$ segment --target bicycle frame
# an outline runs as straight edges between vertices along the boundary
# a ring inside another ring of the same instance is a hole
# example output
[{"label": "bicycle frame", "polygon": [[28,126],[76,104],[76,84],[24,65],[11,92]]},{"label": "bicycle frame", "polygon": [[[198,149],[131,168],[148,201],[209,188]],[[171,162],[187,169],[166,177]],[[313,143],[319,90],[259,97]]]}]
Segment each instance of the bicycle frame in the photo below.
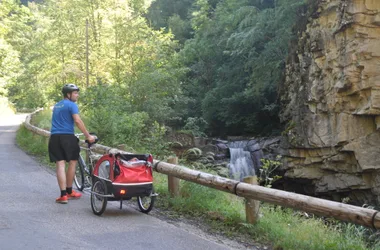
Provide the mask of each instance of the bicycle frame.
[{"label": "bicycle frame", "polygon": [[[92,176],[95,163],[95,161],[93,158],[94,153],[92,152],[91,148],[92,144],[87,143],[87,147],[81,147],[81,149],[88,151],[86,159],[80,154],[78,160],[78,165],[76,171],[76,173],[74,179],[75,185],[77,186],[78,190],[82,191],[85,187],[89,188],[92,184]],[[74,135],[78,137],[79,140],[79,136],[84,135],[82,134],[76,134]]]},{"label": "bicycle frame", "polygon": [[88,161],[87,161],[84,159],[83,159],[82,155],[80,155],[79,160],[81,160],[84,168],[83,170],[90,176],[92,176],[92,174],[94,166],[94,160],[92,156],[95,154],[92,151],[90,145],[88,148],[82,147],[80,148],[88,151]]}]

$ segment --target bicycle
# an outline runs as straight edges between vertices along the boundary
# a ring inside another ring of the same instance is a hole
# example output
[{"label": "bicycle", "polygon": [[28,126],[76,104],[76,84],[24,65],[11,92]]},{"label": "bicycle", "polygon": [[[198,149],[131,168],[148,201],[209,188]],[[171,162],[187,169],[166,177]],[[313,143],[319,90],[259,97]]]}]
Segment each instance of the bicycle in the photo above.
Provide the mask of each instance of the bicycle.
[{"label": "bicycle", "polygon": [[[83,191],[86,187],[86,189],[90,189],[92,185],[92,175],[95,163],[93,158],[92,156],[94,155],[91,149],[91,146],[98,142],[98,138],[97,137],[94,143],[90,143],[86,140],[85,142],[87,143],[87,148],[81,147],[81,149],[88,151],[88,160],[87,164],[82,155],[80,153],[78,160],[74,178],[74,182],[76,186],[79,191]],[[79,133],[74,135],[79,139],[80,136],[83,136],[83,133]],[[96,136],[95,134],[91,133],[92,135]]]}]

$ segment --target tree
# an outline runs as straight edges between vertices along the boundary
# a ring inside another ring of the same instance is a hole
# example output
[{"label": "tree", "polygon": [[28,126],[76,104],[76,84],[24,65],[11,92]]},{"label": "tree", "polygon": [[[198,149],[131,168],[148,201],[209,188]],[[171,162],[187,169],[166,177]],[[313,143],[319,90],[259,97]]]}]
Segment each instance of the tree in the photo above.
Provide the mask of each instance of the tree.
[{"label": "tree", "polygon": [[305,3],[301,0],[281,1],[245,1],[229,0],[219,1],[213,9],[211,1],[197,0],[195,4],[196,9],[193,13],[192,23],[195,34],[194,38],[186,41],[185,46],[181,53],[184,63],[190,70],[184,85],[185,94],[191,97],[193,101],[189,106],[188,117],[202,117],[209,123],[209,134],[255,134],[269,132],[279,126],[277,102],[277,86],[280,82],[290,41],[293,35],[291,31],[297,19],[297,9]]},{"label": "tree", "polygon": [[19,5],[17,1],[5,0],[0,6],[0,97],[8,94],[7,88],[16,83],[18,76],[23,72],[22,57],[22,50],[28,42],[28,38],[24,35],[30,31],[30,14],[27,8]]},{"label": "tree", "polygon": [[188,39],[192,37],[192,30],[190,21],[189,16],[191,16],[191,8],[195,1],[196,0],[155,0],[148,9],[148,11],[145,16],[149,22],[152,27],[157,30],[163,29],[167,32],[171,31],[174,35],[176,40],[180,41],[182,43]]}]

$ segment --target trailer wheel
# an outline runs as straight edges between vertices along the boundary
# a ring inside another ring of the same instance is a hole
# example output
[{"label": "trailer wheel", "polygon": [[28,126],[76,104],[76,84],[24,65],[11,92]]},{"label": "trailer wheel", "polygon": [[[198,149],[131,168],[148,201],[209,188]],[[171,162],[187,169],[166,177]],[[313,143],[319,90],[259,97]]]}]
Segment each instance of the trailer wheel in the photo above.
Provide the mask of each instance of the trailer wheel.
[{"label": "trailer wheel", "polygon": [[154,192],[154,188],[152,188],[152,190],[151,195],[147,196],[139,196],[137,197],[137,201],[140,211],[144,213],[149,213],[152,209],[153,208],[156,197],[157,196],[152,196],[152,194],[156,193]]},{"label": "trailer wheel", "polygon": [[106,195],[107,193],[107,188],[105,182],[101,180],[97,180],[92,187],[91,191],[91,207],[94,214],[99,216],[102,215],[106,208],[107,204],[107,197],[103,197],[102,195]]}]

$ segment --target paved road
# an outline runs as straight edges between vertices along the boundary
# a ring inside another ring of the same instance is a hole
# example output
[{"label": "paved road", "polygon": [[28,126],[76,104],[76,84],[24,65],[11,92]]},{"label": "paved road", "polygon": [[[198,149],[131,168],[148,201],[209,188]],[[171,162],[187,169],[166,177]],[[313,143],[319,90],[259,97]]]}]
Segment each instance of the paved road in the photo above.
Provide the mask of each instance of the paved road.
[{"label": "paved road", "polygon": [[91,209],[89,195],[85,194],[81,199],[72,201],[66,205],[54,203],[59,191],[54,172],[39,164],[15,145],[15,133],[23,116],[5,118],[0,116],[0,249],[131,249],[135,250],[142,249],[163,249],[168,250],[189,249],[231,249],[231,248],[211,240],[206,236],[201,236],[151,216],[140,213],[132,206],[125,206],[121,211],[118,207],[119,203],[110,202],[107,207],[106,212],[100,217],[93,214]]}]

